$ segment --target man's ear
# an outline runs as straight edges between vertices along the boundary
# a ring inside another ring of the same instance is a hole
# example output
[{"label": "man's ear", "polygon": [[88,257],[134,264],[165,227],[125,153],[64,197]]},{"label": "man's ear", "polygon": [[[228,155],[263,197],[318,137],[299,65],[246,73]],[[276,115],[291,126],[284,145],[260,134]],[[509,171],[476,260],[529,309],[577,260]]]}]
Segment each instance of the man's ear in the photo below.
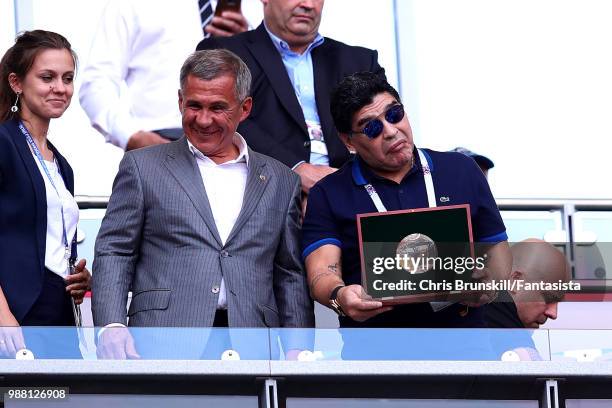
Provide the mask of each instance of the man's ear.
[{"label": "man's ear", "polygon": [[252,97],[248,97],[242,102],[241,107],[241,111],[240,122],[244,121],[249,115],[252,109],[253,101]]},{"label": "man's ear", "polygon": [[179,113],[180,111],[182,115],[182,113],[183,97],[181,89],[179,89],[178,92],[178,97]]},{"label": "man's ear", "polygon": [[[511,281],[522,280],[524,279],[524,275],[521,271],[517,270],[513,270],[510,275],[510,279]],[[509,292],[514,294],[517,292],[515,291],[509,290]]]},{"label": "man's ear", "polygon": [[355,153],[356,151],[354,147],[351,142],[351,139],[348,134],[340,132],[338,133],[339,137],[344,144],[351,153]]}]

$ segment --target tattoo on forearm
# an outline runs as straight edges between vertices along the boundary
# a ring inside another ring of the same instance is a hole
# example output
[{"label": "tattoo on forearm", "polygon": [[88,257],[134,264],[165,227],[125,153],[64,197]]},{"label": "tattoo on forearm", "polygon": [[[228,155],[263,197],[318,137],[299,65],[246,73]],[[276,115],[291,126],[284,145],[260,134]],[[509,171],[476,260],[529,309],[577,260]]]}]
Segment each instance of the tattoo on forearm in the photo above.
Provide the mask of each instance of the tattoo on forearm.
[{"label": "tattoo on forearm", "polygon": [[341,274],[339,270],[339,265],[340,264],[336,263],[335,264],[331,264],[327,266],[327,271],[319,273],[311,280],[309,287],[311,294],[314,294],[314,290],[318,282],[325,277],[330,276],[334,276],[340,278]]},{"label": "tattoo on forearm", "polygon": [[317,283],[323,278],[327,276],[333,275],[335,275],[330,272],[323,272],[314,277],[310,283],[310,291],[313,296],[314,294],[314,290]]},{"label": "tattoo on forearm", "polygon": [[339,267],[339,263],[335,263],[327,266],[328,270],[329,271],[338,276],[340,276]]}]

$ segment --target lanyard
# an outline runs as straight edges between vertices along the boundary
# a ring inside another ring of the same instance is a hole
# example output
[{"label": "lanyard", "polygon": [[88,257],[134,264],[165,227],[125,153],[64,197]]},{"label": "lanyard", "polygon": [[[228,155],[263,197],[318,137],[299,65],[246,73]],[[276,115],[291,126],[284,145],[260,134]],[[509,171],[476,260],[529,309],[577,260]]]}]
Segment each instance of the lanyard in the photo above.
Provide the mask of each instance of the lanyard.
[{"label": "lanyard", "polygon": [[[417,149],[419,156],[423,173],[428,201],[428,206],[431,208],[436,207],[436,202],[434,186],[430,168],[425,156],[421,149]],[[374,204],[378,212],[386,212],[387,210],[374,187],[370,184],[366,184],[364,187]]]},{"label": "lanyard", "polygon": [[71,249],[67,239],[67,233],[65,220],[64,215],[64,209],[61,195],[60,194],[47,167],[40,151],[36,145],[32,137],[21,121],[19,123],[19,127],[21,131],[25,137],[27,142],[41,165],[46,175],[57,195],[59,199],[61,207],[61,212],[63,235],[63,242],[65,246],[65,259],[68,260],[70,259]]}]

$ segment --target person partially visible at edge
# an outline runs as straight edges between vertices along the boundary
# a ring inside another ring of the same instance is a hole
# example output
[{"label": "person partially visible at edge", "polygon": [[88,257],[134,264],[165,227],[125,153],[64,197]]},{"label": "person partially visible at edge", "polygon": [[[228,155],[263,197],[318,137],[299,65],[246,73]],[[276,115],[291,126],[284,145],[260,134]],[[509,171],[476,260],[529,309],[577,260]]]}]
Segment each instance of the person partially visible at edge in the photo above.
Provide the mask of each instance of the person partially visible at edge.
[{"label": "person partially visible at edge", "polygon": [[[207,23],[202,21],[202,12],[198,0],[152,1],[142,0],[108,0],[100,18],[81,77],[79,100],[93,127],[105,137],[106,141],[124,150],[130,150],[168,142],[182,137],[181,119],[175,108],[176,75],[185,59],[205,36],[229,36],[248,30],[249,24],[258,25],[259,5],[257,0],[243,0],[240,11],[223,11],[221,15],[210,15]],[[218,1],[212,0],[207,6],[211,12],[216,11]]]},{"label": "person partially visible at edge", "polygon": [[[80,212],[74,197],[74,178],[72,168],[47,137],[51,119],[60,118],[71,102],[77,60],[69,42],[61,34],[40,30],[22,32],[0,61],[0,231],[0,327],[14,327],[0,331],[0,356],[14,358],[17,350],[31,346],[18,326],[70,326],[75,324],[70,297],[79,305],[89,287],[90,276],[83,259],[76,263],[74,274],[69,274],[69,263],[76,261],[76,230]],[[63,351],[71,349],[72,355],[78,355],[78,342],[76,336],[70,336],[66,343],[58,346],[55,356],[68,355]]]},{"label": "person partially visible at edge", "polygon": [[494,164],[492,160],[485,156],[472,151],[466,148],[462,147],[457,147],[449,151],[454,152],[461,153],[467,156],[472,158],[478,165],[482,171],[486,178],[488,178],[488,174],[489,170],[493,168]]}]

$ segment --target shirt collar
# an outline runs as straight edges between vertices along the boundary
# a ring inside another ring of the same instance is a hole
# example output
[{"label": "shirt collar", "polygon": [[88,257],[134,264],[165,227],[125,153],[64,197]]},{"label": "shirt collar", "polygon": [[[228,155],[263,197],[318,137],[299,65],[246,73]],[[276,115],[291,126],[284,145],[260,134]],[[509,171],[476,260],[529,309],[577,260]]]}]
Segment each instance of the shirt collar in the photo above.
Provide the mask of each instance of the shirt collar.
[{"label": "shirt collar", "polygon": [[[249,163],[249,153],[247,144],[244,138],[237,132],[235,132],[233,140],[233,144],[239,149],[239,153],[236,159],[231,160],[221,164],[221,165],[226,164],[240,163],[242,162],[246,163],[247,168]],[[206,156],[193,145],[187,137],[188,147],[192,154],[198,159],[214,163],[211,159]]]},{"label": "shirt collar", "polygon": [[[359,186],[364,186],[372,181],[376,179],[381,180],[388,180],[375,174],[367,164],[356,154],[352,164],[352,175],[354,183]],[[422,172],[422,168],[419,155],[416,146],[413,150],[414,164],[404,178],[405,179],[418,171]]]},{"label": "shirt collar", "polygon": [[[264,21],[264,26],[274,45],[277,50],[282,54],[298,54],[292,51],[288,43],[277,36],[270,31]],[[324,42],[324,37],[318,32],[313,41],[309,45],[305,51],[304,54],[310,53],[312,49],[316,48]]]}]

